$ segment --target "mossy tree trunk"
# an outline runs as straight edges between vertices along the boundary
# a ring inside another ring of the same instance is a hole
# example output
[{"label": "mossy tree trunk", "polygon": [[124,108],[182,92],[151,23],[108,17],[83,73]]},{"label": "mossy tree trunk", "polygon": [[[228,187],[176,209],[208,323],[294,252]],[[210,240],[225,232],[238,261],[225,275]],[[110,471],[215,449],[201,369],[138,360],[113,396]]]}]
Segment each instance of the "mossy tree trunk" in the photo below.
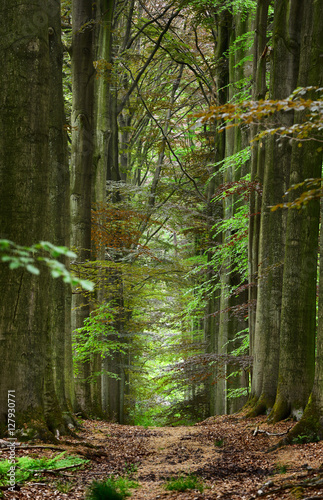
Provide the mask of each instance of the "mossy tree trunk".
[{"label": "mossy tree trunk", "polygon": [[[105,207],[107,195],[107,174],[109,166],[109,159],[108,155],[111,137],[110,118],[110,93],[112,62],[112,24],[115,5],[115,0],[102,0],[96,4],[95,56],[96,76],[94,84],[94,152],[92,193],[93,209]],[[91,369],[95,372],[102,372],[97,376],[92,388],[92,402],[95,414],[106,414],[107,408],[106,400],[107,380],[105,372],[107,368],[107,360],[96,353],[93,358]],[[98,277],[103,285],[96,288],[96,301],[100,304],[107,300],[105,286],[107,279],[105,275],[106,271],[103,266]],[[98,261],[105,261],[105,245],[97,245],[93,250],[93,258]]]}]

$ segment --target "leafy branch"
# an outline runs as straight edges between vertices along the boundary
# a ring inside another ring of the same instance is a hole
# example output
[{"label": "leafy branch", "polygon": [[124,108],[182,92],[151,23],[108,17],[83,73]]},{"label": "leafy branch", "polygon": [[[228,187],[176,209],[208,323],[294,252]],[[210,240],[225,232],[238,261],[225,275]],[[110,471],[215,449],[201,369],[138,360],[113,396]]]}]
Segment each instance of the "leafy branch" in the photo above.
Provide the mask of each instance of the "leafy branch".
[{"label": "leafy branch", "polygon": [[73,286],[79,286],[88,291],[92,291],[95,285],[89,280],[80,279],[68,271],[64,264],[57,259],[61,257],[65,257],[75,259],[77,255],[65,246],[58,246],[46,241],[42,241],[31,246],[22,246],[6,239],[0,239],[0,259],[3,263],[7,263],[11,270],[22,268],[34,275],[40,275],[40,270],[39,265],[45,265],[50,271],[52,278],[62,278],[64,282]]}]

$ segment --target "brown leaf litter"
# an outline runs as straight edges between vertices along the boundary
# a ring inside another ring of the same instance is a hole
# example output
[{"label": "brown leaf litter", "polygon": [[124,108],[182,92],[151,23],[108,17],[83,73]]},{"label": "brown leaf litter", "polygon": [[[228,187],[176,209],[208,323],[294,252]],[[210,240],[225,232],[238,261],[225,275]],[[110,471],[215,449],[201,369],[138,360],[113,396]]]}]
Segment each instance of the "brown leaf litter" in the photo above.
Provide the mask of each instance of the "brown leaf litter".
[{"label": "brown leaf litter", "polygon": [[[89,463],[73,470],[52,471],[35,475],[34,480],[19,486],[21,490],[13,492],[3,489],[3,498],[12,500],[43,499],[70,500],[83,499],[88,485],[94,480],[102,480],[112,476],[130,474],[141,485],[132,494],[131,499],[136,500],[250,500],[263,497],[267,500],[286,499],[299,499],[314,500],[323,498],[323,443],[295,444],[267,453],[268,448],[276,444],[281,437],[270,434],[286,432],[295,424],[289,420],[273,425],[265,424],[265,417],[247,419],[239,414],[230,416],[213,417],[191,427],[153,427],[147,428],[109,423],[104,421],[85,420],[77,433],[78,438],[62,438],[59,447],[16,449],[16,456],[53,457],[63,449],[70,455],[77,455],[89,459]],[[165,480],[187,474],[197,475],[203,482],[205,491],[187,491],[183,492],[165,491]],[[0,459],[8,458],[8,452],[0,448]]]}]

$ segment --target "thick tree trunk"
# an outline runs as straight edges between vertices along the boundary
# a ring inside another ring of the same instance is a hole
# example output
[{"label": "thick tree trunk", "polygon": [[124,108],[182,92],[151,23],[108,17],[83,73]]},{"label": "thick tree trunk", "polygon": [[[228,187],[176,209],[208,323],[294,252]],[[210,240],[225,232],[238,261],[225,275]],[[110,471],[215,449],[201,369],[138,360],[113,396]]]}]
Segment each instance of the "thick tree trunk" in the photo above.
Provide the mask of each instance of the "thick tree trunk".
[{"label": "thick tree trunk", "polygon": [[[267,141],[260,232],[258,290],[255,331],[253,347],[254,364],[253,369],[252,395],[256,404],[250,415],[255,415],[269,410],[274,404],[278,380],[280,327],[282,296],[283,266],[285,247],[286,213],[282,211],[271,212],[270,206],[280,203],[289,184],[289,173],[292,154],[292,148],[288,139],[282,139],[279,143],[271,136]],[[276,99],[288,97],[297,85],[301,15],[299,15],[302,4],[300,0],[293,2],[286,0],[276,2],[273,33],[273,59],[272,64],[270,98]],[[293,115],[278,116],[279,123],[283,125],[292,125]],[[280,78],[283,70],[286,77]]]},{"label": "thick tree trunk", "polygon": [[[316,316],[316,291],[319,215],[319,200],[313,200],[299,210],[291,208],[288,212],[286,238],[286,245],[283,284],[280,347],[279,380],[275,404],[269,419],[275,421],[285,418],[291,414],[297,419],[301,417],[313,385],[314,370]],[[303,9],[297,13],[301,20],[301,41],[298,86],[320,85],[323,81],[323,72],[320,56],[323,45],[323,30],[317,19],[318,11],[318,1],[302,2]],[[321,176],[322,156],[317,150],[318,146],[315,142],[305,142],[302,147],[294,140],[292,154],[290,185],[296,184],[308,178],[317,178]],[[306,118],[307,112],[295,113],[295,123],[302,123]],[[294,200],[305,188],[301,188],[290,193],[289,201]],[[308,98],[314,97],[309,93]]]},{"label": "thick tree trunk", "polygon": [[[0,12],[0,60],[2,70],[0,80],[0,127],[2,131],[0,138],[0,224],[2,236],[22,245],[30,245],[41,240],[49,240],[52,217],[49,208],[49,101],[49,82],[50,74],[48,18],[49,7],[46,2],[37,1],[17,6],[17,1],[8,0]],[[46,415],[53,431],[62,421],[59,407],[54,392],[48,395],[48,387],[53,385],[51,334],[49,330],[49,310],[51,306],[49,291],[50,280],[48,271],[44,269],[38,277],[25,270],[10,270],[2,263],[0,284],[1,296],[0,315],[1,355],[0,378],[0,426],[5,431],[8,412],[8,391],[15,391],[16,410],[15,417],[17,429],[33,421],[33,426],[46,429]]]}]

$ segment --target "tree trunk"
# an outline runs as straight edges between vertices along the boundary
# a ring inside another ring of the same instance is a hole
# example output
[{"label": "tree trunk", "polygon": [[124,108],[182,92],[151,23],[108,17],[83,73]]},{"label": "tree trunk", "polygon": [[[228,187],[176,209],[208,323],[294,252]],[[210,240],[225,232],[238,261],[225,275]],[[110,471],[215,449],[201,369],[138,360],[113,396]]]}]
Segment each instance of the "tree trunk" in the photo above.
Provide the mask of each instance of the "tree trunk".
[{"label": "tree trunk", "polygon": [[[51,213],[56,214],[51,227],[51,233],[50,240],[56,245],[70,247],[70,228],[69,183],[69,172],[67,150],[67,138],[63,126],[65,122],[64,105],[62,83],[62,71],[63,49],[61,41],[61,27],[60,0],[52,0],[49,15],[49,44],[50,64],[52,76],[50,80],[50,114],[49,133],[50,155],[50,201]],[[61,280],[51,280],[50,292],[52,303],[50,310],[50,325],[54,354],[54,379],[57,395],[67,423],[72,423],[71,416],[68,416],[73,407],[75,397],[74,392],[72,356],[72,345],[70,321],[66,321],[70,315],[71,299],[71,289]],[[67,258],[61,260],[67,268],[68,266]]]},{"label": "tree trunk", "polygon": [[[92,117],[93,109],[93,77],[94,73],[92,51],[93,25],[92,20],[92,0],[73,0],[72,5],[73,32],[72,47],[72,79],[73,99],[72,120],[71,185],[71,245],[77,249],[79,262],[83,263],[91,258],[91,192],[93,145],[93,121]],[[78,409],[86,413],[91,411],[91,391],[88,379],[91,373],[89,363],[85,363],[82,367],[82,371],[77,381],[76,390],[79,405]],[[83,326],[84,319],[88,317],[90,311],[88,299],[79,293],[74,293],[72,300],[72,330]]]},{"label": "tree trunk", "polygon": [[[271,137],[266,141],[266,151],[259,248],[259,261],[258,292],[253,353],[254,358],[253,369],[252,395],[256,404],[249,415],[256,415],[272,409],[275,399],[278,380],[280,326],[282,301],[283,263],[285,248],[286,213],[282,211],[271,212],[270,206],[283,202],[282,198],[289,184],[289,173],[292,154],[292,148],[288,139],[282,139],[278,143],[275,138]],[[270,95],[272,99],[287,98],[295,88],[297,83],[299,56],[299,44],[301,16],[299,16],[301,1],[276,1],[274,18],[273,39],[273,56],[271,76]],[[278,116],[279,124],[284,125],[291,125],[293,118],[292,114]],[[281,78],[282,70],[286,76]]]},{"label": "tree trunk", "polygon": [[[256,190],[252,190],[250,196],[250,216],[248,241],[249,285],[248,295],[249,305],[249,327],[250,349],[250,356],[254,355],[255,330],[256,318],[257,284],[258,273],[259,255],[261,196]],[[270,0],[259,0],[258,2],[255,23],[255,39],[253,51],[253,84],[252,97],[254,100],[265,99],[267,89],[266,82],[266,63],[267,59],[264,53],[266,46],[266,38],[268,19],[268,11]],[[265,156],[265,149],[264,144],[260,148],[258,143],[254,143],[251,152],[251,182],[263,183]],[[258,127],[255,125],[251,125],[251,137],[252,139],[258,134]],[[258,394],[253,390],[253,396],[259,397],[260,389]],[[252,379],[254,385],[254,379],[255,375],[252,369]],[[261,386],[261,381],[256,382]]]},{"label": "tree trunk", "polygon": [[[0,201],[0,218],[1,236],[12,240],[21,245],[29,245],[49,238],[52,219],[49,202],[49,177],[50,171],[49,148],[49,116],[50,104],[49,85],[50,73],[48,15],[51,9],[46,2],[35,1],[31,4],[19,5],[14,1],[8,0],[0,13],[0,58],[2,71],[0,81],[0,120],[2,133],[0,137]],[[8,391],[14,391],[16,404],[15,420],[17,429],[33,421],[32,426],[38,428],[42,437],[41,429],[46,430],[46,416],[52,432],[62,422],[60,409],[54,392],[48,395],[48,386],[53,388],[52,347],[49,326],[49,311],[52,305],[49,293],[50,281],[48,270],[43,269],[40,276],[36,276],[24,269],[12,270],[2,263],[0,285],[2,299],[0,309],[1,354],[0,381],[0,426],[5,430],[8,413]]]},{"label": "tree trunk", "polygon": [[[285,418],[291,414],[298,420],[302,415],[312,388],[314,376],[316,316],[316,291],[319,215],[319,200],[313,200],[300,209],[289,209],[287,218],[286,245],[283,283],[280,346],[279,380],[275,404],[269,419],[275,421]],[[318,13],[318,2],[302,2],[303,11],[299,10],[298,15],[301,20],[301,39],[298,87],[317,85],[323,82],[323,73],[320,56],[323,45],[323,30],[314,13]],[[290,186],[309,178],[317,178],[321,176],[322,156],[317,150],[317,143],[308,141],[303,144],[293,141]],[[306,118],[307,112],[297,112],[295,116],[295,123],[302,123]],[[293,200],[303,192],[305,188],[290,191],[289,201]],[[313,93],[308,93],[308,98],[314,98]]]}]

